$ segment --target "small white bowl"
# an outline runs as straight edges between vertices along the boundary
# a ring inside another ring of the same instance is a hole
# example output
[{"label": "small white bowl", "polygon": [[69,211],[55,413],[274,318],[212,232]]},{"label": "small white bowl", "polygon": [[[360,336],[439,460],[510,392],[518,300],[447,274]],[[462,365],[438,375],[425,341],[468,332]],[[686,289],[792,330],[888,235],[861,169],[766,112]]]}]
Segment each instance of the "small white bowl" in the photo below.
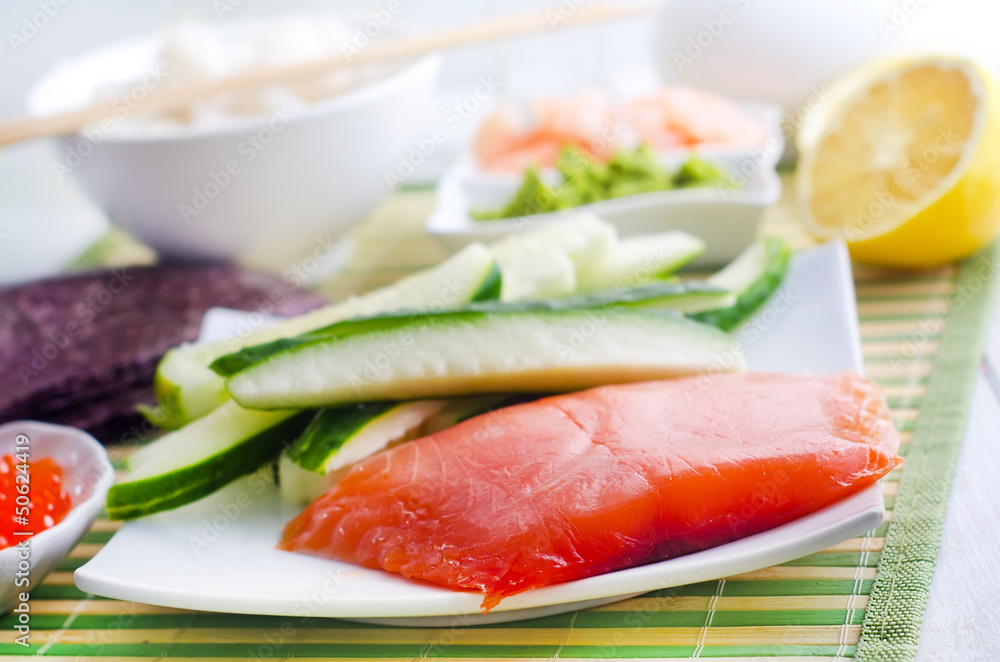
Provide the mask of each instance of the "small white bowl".
[{"label": "small white bowl", "polygon": [[[93,131],[60,138],[54,166],[57,176],[73,176],[92,200],[116,224],[162,254],[188,260],[234,260],[246,265],[275,268],[318,252],[327,257],[331,246],[349,227],[365,218],[391,191],[386,174],[395,172],[402,154],[410,148],[429,111],[440,65],[439,56],[429,56],[401,66],[374,82],[284,115],[234,119],[220,127],[185,127],[164,131]],[[161,37],[149,37],[116,44],[65,63],[43,78],[29,94],[28,111],[36,117],[85,106],[98,82],[141,80],[162,45]],[[131,97],[120,103],[116,117],[127,114]],[[146,94],[136,86],[132,93]]]},{"label": "small white bowl", "polygon": [[437,189],[437,204],[424,229],[452,251],[474,241],[489,242],[579,210],[587,210],[616,226],[621,237],[675,230],[682,230],[706,240],[707,250],[691,265],[705,267],[722,265],[734,258],[755,239],[764,210],[780,198],[781,182],[774,168],[785,146],[780,128],[781,109],[769,104],[740,104],[766,127],[768,138],[759,149],[708,147],[693,150],[681,149],[660,153],[661,160],[669,169],[675,169],[694,153],[720,166],[724,172],[737,175],[739,187],[735,189],[712,186],[678,189],[620,197],[557,212],[490,221],[476,221],[469,211],[500,208],[514,195],[524,177],[516,174],[485,172],[477,167],[473,154],[468,153],[445,175]]},{"label": "small white bowl", "polygon": [[[21,551],[17,545],[0,550],[0,613],[5,612],[19,602],[20,592],[30,593],[39,586],[46,575],[61,562],[84,535],[104,506],[107,493],[114,481],[114,470],[102,445],[87,433],[75,428],[31,421],[16,421],[0,426],[0,455],[15,454],[21,449],[29,448],[29,460],[36,461],[49,456],[63,469],[63,486],[72,499],[72,508],[65,518],[54,526],[29,538],[29,559],[30,565],[29,586],[17,586],[18,580],[23,583],[25,578],[17,576]],[[16,438],[23,434],[31,441],[26,445],[17,445]]]}]

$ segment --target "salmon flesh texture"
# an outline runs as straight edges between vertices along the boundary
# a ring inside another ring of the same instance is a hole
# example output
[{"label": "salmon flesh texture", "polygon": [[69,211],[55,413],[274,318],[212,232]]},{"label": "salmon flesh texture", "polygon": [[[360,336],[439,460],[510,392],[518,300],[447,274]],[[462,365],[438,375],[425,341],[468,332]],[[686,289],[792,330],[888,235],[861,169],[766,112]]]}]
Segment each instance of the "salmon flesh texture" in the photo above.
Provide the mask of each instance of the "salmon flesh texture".
[{"label": "salmon flesh texture", "polygon": [[763,374],[721,375],[600,387],[504,408],[381,453],[361,462],[285,527],[281,549],[343,560],[458,589],[475,589],[484,593],[483,612],[504,598],[522,591],[679,556],[761,532],[830,505],[871,484],[898,465],[898,436],[878,387],[852,372],[822,376]]}]

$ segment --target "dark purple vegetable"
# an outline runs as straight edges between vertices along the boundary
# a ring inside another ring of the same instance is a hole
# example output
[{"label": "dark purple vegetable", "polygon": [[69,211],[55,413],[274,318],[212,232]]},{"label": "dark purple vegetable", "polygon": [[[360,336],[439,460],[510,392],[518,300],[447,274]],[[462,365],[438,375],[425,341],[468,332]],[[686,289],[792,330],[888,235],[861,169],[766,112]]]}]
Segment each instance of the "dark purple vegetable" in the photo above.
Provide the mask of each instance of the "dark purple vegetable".
[{"label": "dark purple vegetable", "polygon": [[121,268],[43,280],[0,291],[0,422],[25,418],[71,424],[92,430],[117,418],[134,415],[136,403],[151,401],[150,387],[158,360],[171,347],[197,338],[204,312],[213,307],[225,307],[276,315],[296,315],[326,303],[314,292],[296,289],[275,277],[220,266],[198,267],[153,266]]}]

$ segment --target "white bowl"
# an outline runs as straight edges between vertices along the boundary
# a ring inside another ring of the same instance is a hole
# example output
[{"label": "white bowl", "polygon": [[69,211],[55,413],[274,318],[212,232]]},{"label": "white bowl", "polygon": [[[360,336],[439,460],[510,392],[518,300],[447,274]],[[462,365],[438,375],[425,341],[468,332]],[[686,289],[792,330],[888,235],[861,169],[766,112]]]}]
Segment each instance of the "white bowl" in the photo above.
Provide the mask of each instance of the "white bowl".
[{"label": "white bowl", "polygon": [[[626,196],[590,204],[559,212],[488,221],[474,221],[469,211],[502,207],[514,194],[523,178],[519,174],[485,172],[477,166],[470,151],[445,175],[438,187],[436,207],[424,226],[426,232],[435,237],[448,249],[456,250],[473,241],[489,242],[579,210],[587,210],[616,226],[621,237],[673,230],[682,230],[706,240],[707,249],[691,266],[721,266],[732,259],[755,240],[764,210],[780,198],[781,182],[774,169],[785,145],[780,128],[781,109],[773,105],[745,103],[740,105],[767,128],[766,144],[756,149],[705,146],[692,151],[721,167],[724,172],[737,176],[739,187],[734,189],[711,186],[679,189]],[[693,152],[683,148],[660,153],[661,161],[670,169],[678,168]]]},{"label": "white bowl", "polygon": [[[96,205],[118,225],[162,254],[189,260],[234,260],[251,266],[276,267],[329,248],[349,227],[361,220],[392,191],[385,175],[396,170],[400,156],[411,146],[428,113],[440,66],[440,57],[429,56],[399,67],[385,77],[346,93],[310,105],[296,113],[235,119],[221,127],[181,127],[172,131],[98,130],[65,137],[58,139],[58,154],[53,166],[58,176],[73,176]],[[59,66],[36,85],[29,96],[29,113],[41,116],[86,105],[97,82],[140,80],[163,43],[158,36],[119,43]],[[128,103],[122,101],[114,116],[127,116]]]},{"label": "white bowl", "polygon": [[[21,550],[17,545],[0,550],[0,614],[20,602],[19,595],[23,592],[29,593],[40,585],[44,577],[61,562],[87,531],[104,506],[107,493],[114,480],[114,471],[103,446],[87,433],[75,428],[31,421],[16,421],[0,426],[0,455],[15,454],[18,449],[29,448],[29,462],[51,457],[63,469],[63,486],[72,499],[72,508],[65,518],[54,526],[29,538],[29,585],[23,585],[24,577],[18,577]],[[19,435],[26,435],[30,442],[26,445],[17,445],[16,440]]]}]

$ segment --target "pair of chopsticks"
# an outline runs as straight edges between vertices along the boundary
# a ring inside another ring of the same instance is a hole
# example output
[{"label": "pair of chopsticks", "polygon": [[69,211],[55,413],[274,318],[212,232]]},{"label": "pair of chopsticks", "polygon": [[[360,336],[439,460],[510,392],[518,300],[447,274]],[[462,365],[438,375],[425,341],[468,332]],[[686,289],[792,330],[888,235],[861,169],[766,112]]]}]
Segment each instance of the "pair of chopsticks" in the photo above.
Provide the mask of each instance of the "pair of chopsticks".
[{"label": "pair of chopsticks", "polygon": [[[395,38],[374,43],[349,58],[343,55],[245,72],[235,76],[186,85],[157,88],[133,111],[145,114],[154,114],[183,108],[200,99],[213,95],[257,88],[317,76],[337,69],[371,63],[404,59],[437,51],[489,42],[655,13],[660,9],[659,4],[619,5],[610,2],[591,5],[567,4],[567,10],[556,8],[475,22],[422,35]],[[113,100],[99,102],[80,110],[50,116],[24,118],[0,124],[0,146],[24,140],[68,134],[112,116]]]}]

